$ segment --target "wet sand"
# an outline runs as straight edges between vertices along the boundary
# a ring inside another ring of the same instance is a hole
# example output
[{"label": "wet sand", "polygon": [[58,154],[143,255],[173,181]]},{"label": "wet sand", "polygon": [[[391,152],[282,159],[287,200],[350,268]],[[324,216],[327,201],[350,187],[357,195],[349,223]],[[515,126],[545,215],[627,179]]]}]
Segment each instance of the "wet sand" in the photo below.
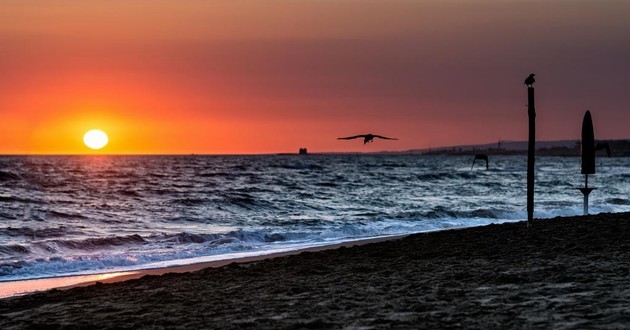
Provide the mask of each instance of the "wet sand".
[{"label": "wet sand", "polygon": [[129,328],[414,328],[630,328],[630,213],[534,221],[533,227],[527,228],[524,222],[413,235],[395,240],[235,264],[193,272],[147,276],[129,281],[50,291],[0,300],[0,328],[58,328],[62,327]]}]

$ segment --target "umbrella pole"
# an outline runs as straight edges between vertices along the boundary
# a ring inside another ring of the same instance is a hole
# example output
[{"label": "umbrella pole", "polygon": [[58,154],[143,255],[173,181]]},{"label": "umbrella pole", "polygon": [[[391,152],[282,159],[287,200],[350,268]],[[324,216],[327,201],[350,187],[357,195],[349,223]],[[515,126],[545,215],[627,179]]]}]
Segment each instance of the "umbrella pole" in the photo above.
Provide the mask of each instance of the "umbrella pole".
[{"label": "umbrella pole", "polygon": [[588,174],[585,174],[585,187],[583,188],[578,188],[582,193],[584,197],[584,205],[583,207],[584,215],[588,215],[589,210],[588,206],[589,202],[589,196],[590,192],[591,192],[597,188],[589,188],[588,185]]},{"label": "umbrella pole", "polygon": [[584,215],[588,215],[588,199],[590,191],[588,191],[588,174],[585,174],[585,191],[587,191],[588,192],[584,193]]}]

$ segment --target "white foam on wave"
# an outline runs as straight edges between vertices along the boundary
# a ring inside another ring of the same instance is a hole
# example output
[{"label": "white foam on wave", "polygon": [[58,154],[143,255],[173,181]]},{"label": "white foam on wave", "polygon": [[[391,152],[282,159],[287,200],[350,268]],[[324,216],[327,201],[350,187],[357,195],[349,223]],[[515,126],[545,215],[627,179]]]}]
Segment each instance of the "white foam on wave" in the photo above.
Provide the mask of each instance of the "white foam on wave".
[{"label": "white foam on wave", "polygon": [[[365,239],[488,225],[509,222],[521,221],[527,217],[526,211],[512,212],[495,212],[494,218],[451,218],[407,220],[378,220],[360,223],[332,226],[319,231],[296,230],[283,232],[270,230],[232,232],[231,238],[238,237],[238,239],[226,240],[217,245],[217,239],[204,242],[187,242],[175,246],[170,239],[161,245],[156,243],[152,250],[125,251],[121,250],[73,256],[41,258],[22,261],[13,265],[7,264],[0,265],[0,282],[74,275],[81,275],[187,265],[202,262],[257,256]],[[582,208],[573,207],[553,210],[536,210],[535,218],[551,218],[559,216],[573,216],[582,214]],[[630,206],[611,205],[591,207],[592,214],[610,212],[630,211]]]},{"label": "white foam on wave", "polygon": [[[62,257],[42,258],[21,262],[13,267],[6,265],[0,266],[0,282],[41,278],[92,274],[178,266],[204,262],[256,256],[348,242],[358,240],[468,227],[513,221],[518,219],[494,219],[471,218],[467,219],[436,219],[416,221],[385,221],[373,222],[357,225],[346,225],[312,233],[296,232],[267,232],[247,233],[240,235],[241,240],[223,244],[219,247],[209,242],[205,244],[184,244],[156,249],[152,252],[146,251],[109,253]],[[281,235],[286,239],[270,242],[264,242],[261,237]]]},{"label": "white foam on wave", "polygon": [[[264,255],[367,239],[487,225],[521,221],[526,217],[526,211],[502,214],[500,218],[450,218],[410,221],[382,221],[328,228],[320,232],[307,233],[299,232],[242,234],[243,240],[224,244],[218,248],[210,244],[183,244],[177,247],[166,247],[153,253],[145,253],[141,252],[131,253],[106,254],[63,258],[59,257],[40,259],[24,262],[12,269],[3,264],[1,271],[0,282],[75,275],[86,275],[103,273],[179,266],[212,261],[224,260]],[[536,218],[551,218],[559,216],[569,216],[580,215],[582,211],[575,207],[550,211],[542,210],[535,211]],[[591,214],[609,212],[630,211],[630,207],[611,206],[593,207]],[[271,242],[262,242],[260,236],[283,235],[284,239]]]}]

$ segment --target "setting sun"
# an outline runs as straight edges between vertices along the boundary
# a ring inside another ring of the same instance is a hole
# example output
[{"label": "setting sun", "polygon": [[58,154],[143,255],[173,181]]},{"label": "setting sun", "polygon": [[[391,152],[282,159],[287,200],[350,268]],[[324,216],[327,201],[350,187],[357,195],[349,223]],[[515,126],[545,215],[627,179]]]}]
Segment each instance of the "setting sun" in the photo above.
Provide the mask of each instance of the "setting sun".
[{"label": "setting sun", "polygon": [[93,129],[84,134],[83,140],[86,146],[90,147],[89,148],[97,150],[103,148],[108,142],[108,137],[105,132],[97,129]]}]

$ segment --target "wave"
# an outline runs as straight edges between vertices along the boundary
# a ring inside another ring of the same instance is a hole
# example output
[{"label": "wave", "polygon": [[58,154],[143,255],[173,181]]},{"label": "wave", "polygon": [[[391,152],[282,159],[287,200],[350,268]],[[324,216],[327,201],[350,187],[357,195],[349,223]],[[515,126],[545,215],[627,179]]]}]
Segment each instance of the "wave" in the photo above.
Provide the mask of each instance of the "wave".
[{"label": "wave", "polygon": [[269,167],[274,168],[283,169],[298,170],[319,171],[326,169],[323,166],[315,164],[301,164],[297,163],[295,164],[282,164],[272,165]]},{"label": "wave", "polygon": [[207,178],[220,177],[228,177],[234,175],[234,173],[232,172],[205,172],[197,174],[197,176]]},{"label": "wave", "polygon": [[51,210],[47,212],[49,213],[49,215],[60,218],[67,219],[87,219],[87,217],[83,215],[79,214],[65,212],[59,211]]},{"label": "wave", "polygon": [[74,251],[101,251],[122,246],[127,247],[146,243],[145,239],[137,234],[124,236],[116,236],[97,238],[91,238],[76,240],[67,239],[63,240],[50,240],[38,241],[32,244],[33,248],[46,253],[47,254]]},{"label": "wave", "polygon": [[606,203],[617,205],[630,205],[630,201],[629,199],[619,198],[612,198],[606,200]]},{"label": "wave", "polygon": [[[473,210],[457,213],[459,218],[449,216],[431,219],[423,218],[389,219],[358,221],[349,223],[342,220],[333,223],[315,219],[304,221],[310,225],[301,226],[299,221],[294,221],[290,229],[284,228],[252,230],[235,230],[223,233],[198,233],[184,232],[169,234],[153,234],[146,236],[134,235],[76,240],[51,240],[35,243],[28,247],[21,245],[11,244],[0,246],[0,251],[4,256],[4,260],[0,265],[0,281],[4,281],[75,274],[86,272],[91,273],[139,269],[156,262],[176,261],[180,264],[185,264],[196,258],[229,254],[250,253],[259,253],[283,247],[294,249],[309,246],[335,243],[362,238],[379,237],[484,225],[522,220],[527,217],[525,211],[513,212]],[[545,218],[579,214],[579,208],[566,208],[547,212],[541,210],[534,215],[538,218]],[[594,208],[593,213],[609,211],[605,208]],[[14,257],[12,261],[7,260],[8,255]],[[33,257],[24,258],[25,254]]]},{"label": "wave", "polygon": [[24,237],[32,239],[37,239],[57,237],[62,237],[71,233],[71,231],[66,227],[37,228],[23,227],[7,227],[5,228],[0,228],[0,237],[4,236],[9,237]]},{"label": "wave", "polygon": [[203,205],[209,203],[210,201],[209,199],[205,198],[194,198],[191,197],[187,198],[180,198],[173,199],[169,202],[177,205],[192,206]]},{"label": "wave", "polygon": [[424,173],[420,174],[416,174],[416,179],[423,181],[444,180],[468,180],[475,179],[485,174],[481,171],[444,171],[442,172]]},{"label": "wave", "polygon": [[402,212],[396,215],[395,219],[424,219],[428,220],[441,219],[471,219],[475,218],[494,219],[507,219],[514,220],[523,216],[517,212],[500,209],[487,209],[483,208],[463,211],[451,210],[441,206],[437,206],[426,211],[418,211]]},{"label": "wave", "polygon": [[1,218],[5,220],[14,220],[18,219],[18,216],[15,214],[8,213],[1,211],[0,212],[0,218]]},{"label": "wave", "polygon": [[134,190],[133,190],[123,189],[125,190],[120,190],[118,193],[124,196],[133,197],[140,197],[141,195],[138,191]]},{"label": "wave", "polygon": [[157,236],[151,236],[146,239],[162,243],[195,244],[219,245],[234,243],[253,243],[257,244],[278,242],[283,241],[293,241],[301,239],[308,239],[314,233],[304,232],[280,232],[264,230],[256,231],[236,230],[225,233],[217,234],[197,234],[191,233],[165,234]]},{"label": "wave", "polygon": [[5,202],[9,203],[14,202],[26,204],[43,204],[44,202],[40,200],[30,198],[26,198],[14,196],[4,196],[0,195],[0,202]]},{"label": "wave", "polygon": [[[18,245],[10,245],[0,246],[0,251],[6,256],[19,257],[19,260],[4,260],[0,265],[0,281],[4,281],[76,274],[83,272],[99,272],[141,268],[150,263],[177,260],[184,264],[192,258],[207,256],[256,251],[263,253],[267,250],[289,245],[294,249],[314,244],[330,244],[353,239],[404,234],[408,233],[493,223],[498,220],[484,220],[473,220],[467,223],[449,220],[410,222],[395,221],[367,222],[353,225],[341,224],[316,230],[298,229],[290,231],[274,230],[237,230],[220,234],[203,234],[187,233],[152,235],[145,237],[135,235],[77,240],[50,240],[34,243],[30,248]],[[25,259],[24,255],[33,255]]]},{"label": "wave", "polygon": [[0,170],[0,182],[5,182],[22,180],[22,177],[18,174],[14,173],[10,171],[6,171]]},{"label": "wave", "polygon": [[223,208],[234,208],[251,211],[264,209],[267,210],[271,210],[275,209],[272,203],[263,200],[251,194],[242,192],[236,192],[222,196],[219,206]]},{"label": "wave", "polygon": [[24,246],[17,244],[10,244],[8,245],[0,245],[0,256],[7,256],[24,255],[30,253],[30,249]]}]

